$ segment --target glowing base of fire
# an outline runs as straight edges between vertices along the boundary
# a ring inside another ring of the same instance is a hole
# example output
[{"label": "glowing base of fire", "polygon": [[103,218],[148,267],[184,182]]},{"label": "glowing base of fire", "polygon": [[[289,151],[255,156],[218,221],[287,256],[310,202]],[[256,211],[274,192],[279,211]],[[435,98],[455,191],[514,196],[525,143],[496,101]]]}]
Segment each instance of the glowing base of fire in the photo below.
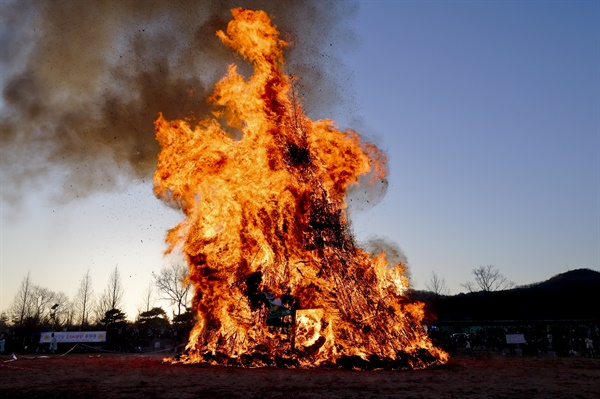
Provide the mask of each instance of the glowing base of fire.
[{"label": "glowing base of fire", "polygon": [[[218,351],[214,352],[197,350],[188,347],[184,353],[174,358],[164,358],[164,362],[171,363],[221,365],[254,368],[259,367],[306,368],[326,367],[359,370],[395,370],[420,369],[444,363],[448,360],[447,354],[434,348],[421,348],[411,351],[399,351],[394,359],[381,357],[375,354],[340,355],[332,352],[342,353],[351,351],[345,351],[334,344],[332,328],[331,323],[324,328],[322,322],[324,314],[324,309],[304,309],[295,311],[293,327],[273,327],[268,329],[268,335],[277,348],[276,353],[272,353],[266,345],[259,345],[250,353],[245,353],[237,357],[232,357]],[[330,356],[326,358],[322,357],[322,351],[329,352]]]},{"label": "glowing base of fire", "polygon": [[311,363],[309,359],[299,359],[295,354],[274,356],[264,353],[258,352],[243,355],[238,358],[233,358],[223,354],[206,353],[200,356],[201,361],[192,359],[198,359],[198,356],[187,353],[171,358],[164,358],[162,362],[172,364],[196,364],[218,366],[226,366],[252,368],[267,367],[311,369],[309,368],[333,368],[351,370],[389,370],[411,370],[422,369],[446,363],[448,358],[442,360],[434,357],[426,350],[419,350],[413,353],[399,352],[396,359],[382,358],[376,355],[370,355],[366,360],[359,356],[342,356],[334,361],[316,363]]}]

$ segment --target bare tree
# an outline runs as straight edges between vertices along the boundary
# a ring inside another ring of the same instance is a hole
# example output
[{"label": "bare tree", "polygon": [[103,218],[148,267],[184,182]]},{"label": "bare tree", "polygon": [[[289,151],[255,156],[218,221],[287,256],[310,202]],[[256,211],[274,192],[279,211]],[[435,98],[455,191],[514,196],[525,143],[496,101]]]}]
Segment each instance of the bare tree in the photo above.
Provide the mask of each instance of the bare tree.
[{"label": "bare tree", "polygon": [[486,292],[508,289],[514,287],[515,283],[509,280],[497,269],[492,265],[488,265],[484,266],[480,266],[472,270],[472,273],[474,277],[474,282],[469,281],[460,285],[466,288],[471,292],[478,290]]},{"label": "bare tree", "polygon": [[124,293],[118,268],[116,265],[109,277],[108,285],[100,298],[98,302],[97,310],[97,317],[99,321],[105,318],[106,312],[116,309],[120,309],[122,305],[122,300]]},{"label": "bare tree", "polygon": [[437,296],[444,295],[449,295],[449,289],[446,284],[445,278],[440,278],[435,271],[432,271],[430,279],[425,283],[426,288]]},{"label": "bare tree", "polygon": [[78,325],[78,321],[77,312],[75,309],[74,303],[71,299],[66,306],[66,311],[62,312],[60,318],[61,316],[61,322],[63,326],[65,326],[71,330],[74,326]]},{"label": "bare tree", "polygon": [[30,315],[31,321],[37,324],[42,323],[50,323],[53,306],[56,305],[56,293],[44,287],[33,285],[31,292],[31,311]]},{"label": "bare tree", "polygon": [[93,307],[93,289],[90,271],[89,268],[81,280],[78,290],[74,299],[74,308],[77,313],[78,322],[82,330],[89,322],[89,315]]},{"label": "bare tree", "polygon": [[167,300],[169,303],[177,308],[177,316],[181,315],[183,309],[184,313],[188,302],[188,297],[191,287],[191,283],[188,278],[188,271],[186,266],[180,262],[175,262],[166,267],[161,269],[160,273],[157,274],[153,273],[154,280],[159,292],[164,296],[161,299]]},{"label": "bare tree", "polygon": [[43,324],[48,324],[57,327],[66,323],[70,305],[69,299],[63,292],[57,293],[43,287],[33,284],[29,272],[22,282],[9,310],[13,324],[18,326],[22,326],[26,324],[30,326],[39,326]]},{"label": "bare tree", "polygon": [[155,307],[155,302],[154,287],[152,283],[153,282],[150,282],[147,287],[146,289],[143,293],[142,301],[143,301],[139,309],[138,308],[138,313],[142,314],[140,313],[148,312]]},{"label": "bare tree", "polygon": [[50,307],[51,311],[50,314],[52,325],[56,328],[63,326],[69,326],[72,322],[72,316],[73,310],[72,303],[67,295],[63,292],[57,292],[52,294],[53,295]]},{"label": "bare tree", "polygon": [[30,277],[30,273],[28,272],[26,277],[23,279],[15,297],[9,311],[13,323],[19,326],[23,325],[23,323],[26,318],[30,314],[32,283]]}]

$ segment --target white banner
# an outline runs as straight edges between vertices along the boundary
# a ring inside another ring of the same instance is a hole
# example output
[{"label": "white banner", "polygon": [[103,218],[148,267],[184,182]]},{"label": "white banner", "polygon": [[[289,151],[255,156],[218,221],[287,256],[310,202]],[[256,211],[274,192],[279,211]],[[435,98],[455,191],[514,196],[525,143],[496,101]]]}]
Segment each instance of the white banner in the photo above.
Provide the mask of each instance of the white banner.
[{"label": "white banner", "polygon": [[524,339],[524,334],[506,334],[506,343],[509,344],[526,344],[525,337]]},{"label": "white banner", "polygon": [[84,331],[82,332],[42,332],[40,339],[40,343],[48,343],[52,342],[52,335],[53,333],[57,343],[74,343],[78,342],[82,343],[101,342],[106,342],[106,331]]}]

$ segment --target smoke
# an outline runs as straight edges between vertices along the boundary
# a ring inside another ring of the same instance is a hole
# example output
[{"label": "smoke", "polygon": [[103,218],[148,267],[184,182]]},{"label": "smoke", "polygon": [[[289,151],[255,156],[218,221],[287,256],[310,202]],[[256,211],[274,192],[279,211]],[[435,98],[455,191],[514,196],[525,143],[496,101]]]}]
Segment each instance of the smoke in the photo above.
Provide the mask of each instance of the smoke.
[{"label": "smoke", "polygon": [[[373,255],[377,255],[383,252],[386,252],[386,258],[389,264],[393,266],[401,262],[404,265],[408,265],[408,258],[398,244],[384,237],[376,236],[372,236],[365,242],[361,244],[361,247]],[[408,268],[404,273],[409,278]]]},{"label": "smoke", "polygon": [[227,64],[242,62],[214,36],[230,19],[229,9],[239,6],[264,9],[274,20],[284,39],[292,44],[286,55],[288,72],[301,78],[299,85],[308,115],[343,105],[339,82],[348,80],[349,73],[335,55],[353,43],[348,21],[357,9],[353,3],[332,1],[293,1],[99,0],[95,1],[61,0],[46,1],[2,0],[0,18],[0,58],[2,98],[0,102],[0,156],[2,199],[16,204],[25,191],[31,190],[49,179],[55,183],[55,193],[62,201],[90,195],[95,192],[118,190],[133,180],[142,181],[152,177],[159,148],[154,136],[153,122],[160,111],[169,119],[204,116],[208,111],[205,99],[215,81],[226,73]]}]

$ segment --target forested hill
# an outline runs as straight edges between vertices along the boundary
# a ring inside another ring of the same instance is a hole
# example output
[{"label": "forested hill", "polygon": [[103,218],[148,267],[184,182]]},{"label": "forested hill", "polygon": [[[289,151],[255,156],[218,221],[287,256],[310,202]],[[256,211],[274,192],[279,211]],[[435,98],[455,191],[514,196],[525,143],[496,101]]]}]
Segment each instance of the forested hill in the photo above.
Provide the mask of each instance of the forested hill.
[{"label": "forested hill", "polygon": [[600,320],[600,272],[588,269],[578,269],[559,274],[545,281],[502,291],[463,293],[451,296],[436,295],[427,291],[414,291],[413,296],[427,304],[428,321],[466,321],[521,320],[525,321],[548,320]]}]

